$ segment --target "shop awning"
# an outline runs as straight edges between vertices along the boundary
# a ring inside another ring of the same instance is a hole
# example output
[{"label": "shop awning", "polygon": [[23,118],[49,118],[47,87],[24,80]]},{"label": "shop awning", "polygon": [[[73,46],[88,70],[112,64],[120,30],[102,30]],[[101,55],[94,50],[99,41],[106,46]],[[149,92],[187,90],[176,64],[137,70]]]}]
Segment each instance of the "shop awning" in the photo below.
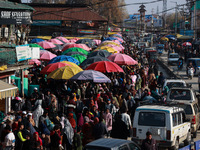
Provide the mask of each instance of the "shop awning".
[{"label": "shop awning", "polygon": [[0,81],[0,99],[6,98],[9,97],[15,96],[15,95],[17,91],[18,87],[12,85],[2,81]]}]

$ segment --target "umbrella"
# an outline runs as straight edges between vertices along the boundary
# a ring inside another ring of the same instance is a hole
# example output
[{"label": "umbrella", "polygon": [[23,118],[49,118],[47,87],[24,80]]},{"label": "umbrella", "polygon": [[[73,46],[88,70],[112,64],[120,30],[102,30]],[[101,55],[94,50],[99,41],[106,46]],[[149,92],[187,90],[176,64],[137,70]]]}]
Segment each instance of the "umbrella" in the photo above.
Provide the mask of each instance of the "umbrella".
[{"label": "umbrella", "polygon": [[173,35],[166,35],[165,37],[170,38],[172,37],[175,38],[177,37]]},{"label": "umbrella", "polygon": [[104,41],[108,41],[119,40],[115,37],[109,37],[103,40]]},{"label": "umbrella", "polygon": [[124,72],[122,68],[115,63],[108,61],[98,61],[100,62],[96,62],[87,67],[85,70],[94,70],[99,71],[104,73],[109,72],[107,73],[114,72]]},{"label": "umbrella", "polygon": [[85,70],[83,71],[82,71],[78,73],[71,78],[69,79],[72,80],[76,80],[91,81],[97,83],[111,83],[111,80],[106,76],[102,73],[98,71],[90,70]]},{"label": "umbrella", "polygon": [[111,55],[107,58],[110,60],[113,62],[114,62],[119,65],[133,65],[138,64],[138,62],[134,60],[134,59],[129,56],[125,54],[115,54]]},{"label": "umbrella", "polygon": [[169,41],[170,40],[166,37],[163,37],[159,40],[165,41]]},{"label": "umbrella", "polygon": [[51,39],[48,41],[58,45],[63,45],[64,43],[59,40],[54,38],[55,39]]},{"label": "umbrella", "polygon": [[106,50],[111,53],[114,54],[114,53],[118,53],[119,52],[115,49],[111,47],[107,46],[103,46],[98,48],[105,50]]},{"label": "umbrella", "polygon": [[95,62],[102,61],[110,61],[110,60],[104,57],[96,56],[94,57],[92,57],[88,58],[81,63],[80,66],[84,69],[91,64]]},{"label": "umbrella", "polygon": [[94,41],[96,45],[99,45],[101,42],[101,40],[94,39],[93,41]]},{"label": "umbrella", "polygon": [[186,46],[191,46],[193,45],[189,42],[185,42],[181,45]]},{"label": "umbrella", "polygon": [[78,44],[80,48],[82,48],[87,51],[90,51],[92,49],[85,44]]},{"label": "umbrella", "polygon": [[29,60],[28,64],[30,65],[34,65],[35,64],[40,65],[42,63],[37,59],[32,59],[30,60]]},{"label": "umbrella", "polygon": [[81,39],[75,42],[78,44],[86,44],[88,47],[93,48],[95,46],[95,42],[93,40],[89,39]]},{"label": "umbrella", "polygon": [[70,48],[77,47],[77,48],[81,48],[85,50],[92,50],[84,44],[77,44],[73,43],[69,44],[68,43],[64,45],[62,49],[62,51],[64,51]]},{"label": "umbrella", "polygon": [[85,50],[81,48],[76,47],[70,48],[66,50],[61,54],[64,55],[69,52],[80,52],[86,55],[88,55],[88,52]]},{"label": "umbrella", "polygon": [[59,62],[65,61],[69,61],[74,63],[78,65],[80,62],[76,59],[70,56],[63,55],[59,55],[61,56],[58,56],[54,58],[49,61],[49,64]]},{"label": "umbrella", "polygon": [[80,39],[78,38],[74,38],[69,40],[70,43],[74,43]]},{"label": "umbrella", "polygon": [[29,45],[29,47],[40,47],[38,48],[42,49],[44,48],[39,45],[35,43],[32,43],[27,45]]},{"label": "umbrella", "polygon": [[61,51],[62,50],[62,46],[60,45],[55,44],[56,47],[52,48],[52,50]]},{"label": "umbrella", "polygon": [[59,68],[66,66],[72,66],[69,64],[64,63],[60,62],[56,62],[58,63],[53,63],[48,65],[42,69],[40,73],[43,74],[49,74],[53,71]]},{"label": "umbrella", "polygon": [[60,63],[64,63],[75,67],[79,67],[79,66],[72,62],[67,61],[63,61]]},{"label": "umbrella", "polygon": [[122,39],[122,36],[118,34],[113,34],[112,37],[118,37]]},{"label": "umbrella", "polygon": [[69,40],[65,39],[67,38],[61,37],[56,37],[56,39],[58,39],[66,43],[69,43]]},{"label": "umbrella", "polygon": [[92,57],[96,56],[107,57],[111,55],[112,53],[107,52],[109,51],[103,50],[99,50],[95,51],[89,54],[88,57]]},{"label": "umbrella", "polygon": [[108,45],[104,45],[112,48],[113,48],[119,52],[121,52],[123,49],[122,48],[115,45],[110,44]]},{"label": "umbrella", "polygon": [[82,71],[83,71],[80,67],[76,66],[78,67],[72,66],[66,66],[59,68],[51,72],[47,77],[48,79],[52,78],[50,79],[61,80],[59,79],[67,80],[74,76],[76,74]]},{"label": "umbrella", "polygon": [[102,43],[98,46],[104,46],[110,44],[115,45],[120,47],[120,45],[112,41],[106,41]]},{"label": "umbrella", "polygon": [[36,43],[40,42],[45,41],[45,40],[38,38],[34,38],[36,39],[33,39],[29,42],[32,43]]},{"label": "umbrella", "polygon": [[56,47],[53,43],[47,41],[43,41],[38,43],[36,43],[45,49],[48,49]]},{"label": "umbrella", "polygon": [[121,38],[117,37],[114,37],[122,43],[125,41]]},{"label": "umbrella", "polygon": [[40,60],[47,61],[48,61],[57,56],[57,55],[54,54],[48,51],[44,50],[42,51],[40,51]]},{"label": "umbrella", "polygon": [[84,53],[73,51],[75,52],[67,52],[65,55],[69,56],[77,54],[87,57],[87,55],[83,54]]},{"label": "umbrella", "polygon": [[87,57],[77,54],[72,55],[70,56],[78,60],[79,62],[79,64],[78,65],[83,62],[86,58]]}]

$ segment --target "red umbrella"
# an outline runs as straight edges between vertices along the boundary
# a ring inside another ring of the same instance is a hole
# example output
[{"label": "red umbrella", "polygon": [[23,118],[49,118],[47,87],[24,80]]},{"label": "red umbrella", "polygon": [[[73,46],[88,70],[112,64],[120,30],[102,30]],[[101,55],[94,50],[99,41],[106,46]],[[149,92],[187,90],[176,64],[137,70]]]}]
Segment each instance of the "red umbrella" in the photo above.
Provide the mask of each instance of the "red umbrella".
[{"label": "red umbrella", "polygon": [[62,44],[64,43],[59,40],[54,38],[55,39],[50,39],[49,42],[60,45],[64,45]]},{"label": "red umbrella", "polygon": [[193,45],[189,42],[185,42],[181,45],[186,46],[191,46]]},{"label": "red umbrella", "polygon": [[49,74],[53,71],[59,68],[66,66],[72,66],[69,64],[64,63],[60,62],[56,62],[58,63],[53,63],[48,65],[42,69],[40,73],[43,74]]},{"label": "red umbrella", "polygon": [[32,59],[30,60],[29,60],[28,64],[30,65],[34,65],[35,64],[40,65],[42,63],[37,59]]},{"label": "red umbrella", "polygon": [[84,44],[68,44],[67,42],[67,44],[63,46],[62,51],[64,51],[70,48],[75,47],[82,48],[86,50],[87,50],[91,49],[89,48]]},{"label": "red umbrella", "polygon": [[105,73],[108,72],[108,73],[113,72],[124,72],[122,68],[115,63],[107,61],[101,61],[93,63],[92,64],[88,66],[85,70],[93,70]]},{"label": "red umbrella", "polygon": [[38,43],[36,43],[45,49],[48,49],[56,47],[53,43],[47,41],[43,41]]},{"label": "red umbrella", "polygon": [[42,51],[40,51],[40,60],[47,61],[49,61],[53,58],[57,56],[57,55],[54,54],[48,51],[44,50]]},{"label": "red umbrella", "polygon": [[134,60],[134,59],[129,56],[125,54],[118,53],[116,54],[111,55],[107,58],[110,60],[113,62],[114,62],[119,65],[134,65],[138,64],[138,62]]}]

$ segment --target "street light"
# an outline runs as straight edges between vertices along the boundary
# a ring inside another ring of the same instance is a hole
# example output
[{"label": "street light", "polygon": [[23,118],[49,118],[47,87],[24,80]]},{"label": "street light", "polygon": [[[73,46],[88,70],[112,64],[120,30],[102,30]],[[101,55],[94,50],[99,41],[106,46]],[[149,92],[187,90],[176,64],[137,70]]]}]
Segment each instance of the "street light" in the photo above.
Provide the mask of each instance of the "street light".
[{"label": "street light", "polygon": [[177,2],[170,1],[170,2],[175,3],[176,3],[175,12],[175,35],[177,32],[177,21],[178,23],[177,18],[178,20],[177,11]]}]

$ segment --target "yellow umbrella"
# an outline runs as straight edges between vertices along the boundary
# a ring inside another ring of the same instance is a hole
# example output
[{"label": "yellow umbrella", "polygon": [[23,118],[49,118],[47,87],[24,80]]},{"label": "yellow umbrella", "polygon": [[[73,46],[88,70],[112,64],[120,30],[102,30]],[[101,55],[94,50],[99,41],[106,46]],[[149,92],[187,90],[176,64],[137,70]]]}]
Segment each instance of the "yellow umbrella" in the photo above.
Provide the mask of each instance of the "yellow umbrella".
[{"label": "yellow umbrella", "polygon": [[106,50],[111,53],[114,54],[114,53],[118,53],[118,51],[111,47],[107,46],[102,46],[100,47],[99,48],[99,49]]},{"label": "yellow umbrella", "polygon": [[83,71],[80,67],[76,66],[78,67],[72,66],[66,66],[59,68],[50,73],[47,77],[48,79],[52,78],[50,79],[61,80],[59,79],[67,80],[74,76],[76,74],[82,71]]},{"label": "yellow umbrella", "polygon": [[60,63],[64,63],[75,67],[79,67],[79,66],[72,62],[67,61],[63,61]]},{"label": "yellow umbrella", "polygon": [[162,37],[161,40],[165,41],[169,41],[170,40],[166,37]]},{"label": "yellow umbrella", "polygon": [[115,45],[119,47],[120,47],[120,45],[116,43],[111,41],[106,41],[108,42],[104,42],[97,47],[108,45],[111,44],[111,45]]}]

